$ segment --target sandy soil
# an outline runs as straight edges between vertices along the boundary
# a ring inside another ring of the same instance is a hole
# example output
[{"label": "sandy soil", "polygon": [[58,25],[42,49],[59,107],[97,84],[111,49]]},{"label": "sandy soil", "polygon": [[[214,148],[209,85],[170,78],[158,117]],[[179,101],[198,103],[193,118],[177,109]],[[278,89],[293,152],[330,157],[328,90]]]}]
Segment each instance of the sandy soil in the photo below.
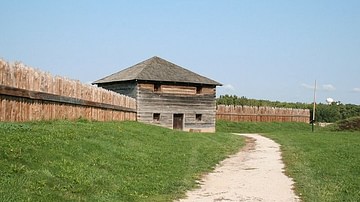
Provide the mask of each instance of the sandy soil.
[{"label": "sandy soil", "polygon": [[179,201],[182,202],[197,202],[217,201],[268,201],[285,202],[300,201],[298,197],[294,194],[292,187],[293,181],[283,173],[284,164],[281,159],[280,146],[272,140],[256,134],[240,134],[247,137],[247,146],[238,153],[222,161],[213,172],[205,176],[201,182],[201,188],[187,192],[187,198]]}]

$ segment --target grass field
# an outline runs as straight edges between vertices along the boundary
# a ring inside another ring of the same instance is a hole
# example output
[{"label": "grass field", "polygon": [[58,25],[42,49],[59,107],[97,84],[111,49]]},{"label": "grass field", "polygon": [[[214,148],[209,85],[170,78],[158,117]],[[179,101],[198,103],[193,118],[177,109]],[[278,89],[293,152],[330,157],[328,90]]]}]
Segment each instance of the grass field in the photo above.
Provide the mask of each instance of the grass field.
[{"label": "grass field", "polygon": [[254,133],[261,133],[271,138],[282,145],[283,157],[286,167],[287,174],[294,178],[296,185],[296,191],[301,197],[303,201],[360,201],[360,132],[334,132],[327,129],[316,128],[314,133],[311,132],[311,128],[309,124],[290,123],[233,123],[220,121],[217,125],[217,130],[225,132]]},{"label": "grass field", "polygon": [[171,201],[182,196],[186,190],[196,186],[195,181],[204,173],[208,172],[221,160],[231,153],[237,152],[244,142],[243,138],[225,133],[233,132],[242,133],[261,133],[281,144],[287,174],[294,178],[296,185],[296,191],[304,201],[360,201],[360,132],[338,132],[317,128],[313,134],[308,124],[290,123],[234,123],[221,121],[217,123],[218,134],[189,133],[179,132],[135,122],[111,122],[103,123],[80,120],[75,122],[65,121],[22,123],[0,123],[0,201]]},{"label": "grass field", "polygon": [[231,153],[236,153],[245,141],[241,137],[222,133],[210,134],[191,133],[179,132],[135,122],[109,122],[105,123],[84,121],[80,120],[75,122],[63,121],[24,123],[0,123],[0,201],[170,201],[183,195],[185,191],[195,186],[195,179],[199,179],[202,174],[209,171],[221,160]]}]

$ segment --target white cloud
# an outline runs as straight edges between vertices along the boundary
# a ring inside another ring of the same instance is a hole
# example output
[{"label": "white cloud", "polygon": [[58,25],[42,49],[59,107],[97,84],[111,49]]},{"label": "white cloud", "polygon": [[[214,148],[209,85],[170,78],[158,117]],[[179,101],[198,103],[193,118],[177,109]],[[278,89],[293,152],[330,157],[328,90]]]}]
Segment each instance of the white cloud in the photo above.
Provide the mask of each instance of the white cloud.
[{"label": "white cloud", "polygon": [[314,89],[314,86],[312,85],[307,84],[303,83],[302,82],[301,86],[307,89]]},{"label": "white cloud", "polygon": [[[320,86],[317,85],[317,89],[320,90],[329,91],[333,91],[337,89],[331,84],[324,84]],[[312,89],[312,90],[314,89],[314,85],[306,84],[307,83],[302,83],[301,86],[307,89]]]},{"label": "white cloud", "polygon": [[229,84],[225,84],[223,87],[223,88],[228,90],[235,91],[235,87],[233,85]]},{"label": "white cloud", "polygon": [[326,91],[333,91],[337,89],[331,84],[324,84],[323,86],[322,84],[322,89]]},{"label": "white cloud", "polygon": [[354,87],[352,91],[358,93],[360,93],[360,88],[356,87],[355,89]]}]

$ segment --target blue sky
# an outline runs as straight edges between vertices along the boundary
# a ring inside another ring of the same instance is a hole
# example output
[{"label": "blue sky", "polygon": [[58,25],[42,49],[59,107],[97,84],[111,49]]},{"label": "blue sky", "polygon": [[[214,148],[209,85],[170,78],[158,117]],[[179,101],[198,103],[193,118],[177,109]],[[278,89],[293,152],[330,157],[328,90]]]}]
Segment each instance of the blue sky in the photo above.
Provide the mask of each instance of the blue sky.
[{"label": "blue sky", "polygon": [[317,100],[324,103],[327,97],[346,103],[360,104],[360,1],[356,0],[296,0],[292,1],[286,0],[233,0],[220,1],[202,0],[142,0],[115,1],[67,0],[56,1],[42,0],[0,0],[1,9],[0,16],[0,57],[8,61],[20,61],[26,64],[54,74],[64,76],[84,82],[91,82],[154,56],[158,56],[193,71],[223,83],[223,87],[218,88],[218,94],[234,94],[251,98],[293,102],[312,102],[314,81],[318,83]]}]

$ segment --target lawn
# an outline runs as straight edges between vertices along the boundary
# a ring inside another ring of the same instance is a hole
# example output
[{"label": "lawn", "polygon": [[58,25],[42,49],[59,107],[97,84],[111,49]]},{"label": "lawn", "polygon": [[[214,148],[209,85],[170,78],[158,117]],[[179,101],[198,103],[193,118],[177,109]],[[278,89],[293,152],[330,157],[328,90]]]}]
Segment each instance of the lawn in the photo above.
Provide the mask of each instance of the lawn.
[{"label": "lawn", "polygon": [[280,144],[283,154],[283,158],[286,165],[286,173],[296,181],[295,188],[298,195],[300,195],[303,201],[360,201],[360,132],[334,132],[327,129],[316,128],[315,132],[311,132],[311,126],[308,124],[290,123],[233,123],[220,121],[217,125],[217,130],[225,132],[254,133],[260,133],[274,140]]},{"label": "lawn", "polygon": [[0,123],[0,201],[170,201],[183,196],[186,191],[196,186],[195,180],[210,170],[221,160],[230,154],[237,152],[244,143],[244,138],[226,134],[230,132],[247,133],[261,133],[281,144],[287,174],[294,178],[296,191],[304,201],[360,201],[360,132],[333,132],[327,129],[316,128],[313,134],[308,124],[290,123],[235,123],[219,121],[217,125],[218,132],[214,134],[192,133],[180,132],[134,122],[92,122],[81,120],[77,121],[58,121],[23,123]]},{"label": "lawn", "polygon": [[238,136],[222,133],[209,134],[180,132],[134,122],[92,122],[80,120],[78,121],[58,121],[23,123],[0,123],[0,201],[171,201],[184,195],[187,190],[196,186],[195,180],[199,179],[201,175],[211,170],[219,161],[236,152],[244,145],[244,139]]}]

